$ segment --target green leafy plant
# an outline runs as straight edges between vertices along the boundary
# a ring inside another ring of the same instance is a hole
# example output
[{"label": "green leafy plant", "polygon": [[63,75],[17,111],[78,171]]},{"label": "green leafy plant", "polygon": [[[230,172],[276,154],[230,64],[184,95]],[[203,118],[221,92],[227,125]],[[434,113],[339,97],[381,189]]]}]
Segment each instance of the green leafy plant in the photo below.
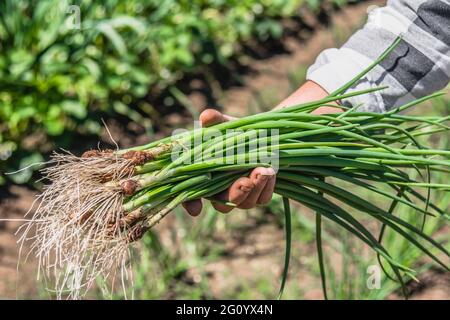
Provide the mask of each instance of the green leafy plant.
[{"label": "green leafy plant", "polygon": [[[13,156],[17,149],[33,151],[37,149],[35,143],[27,147],[22,141],[25,135],[42,133],[55,138],[62,135],[64,131],[78,130],[80,125],[97,133],[99,127],[84,122],[89,112],[97,110],[118,112],[127,114],[129,110],[125,106],[146,95],[152,84],[162,88],[176,79],[182,70],[192,69],[195,64],[191,51],[192,39],[195,35],[195,24],[208,33],[208,27],[189,13],[189,6],[175,1],[149,1],[144,8],[137,0],[125,5],[112,1],[101,4],[91,1],[78,2],[82,15],[80,29],[70,29],[68,22],[72,17],[67,14],[69,1],[48,1],[3,1],[0,8],[0,37],[1,41],[0,78],[2,89],[0,96],[0,117],[2,121],[0,141],[5,155]],[[185,17],[172,14],[174,9],[181,13],[185,10]],[[126,15],[140,11],[140,17]],[[176,23],[175,15],[185,23]],[[24,154],[19,154],[14,160],[23,158]],[[147,22],[141,18],[149,14]],[[38,138],[38,145],[46,142]]]},{"label": "green leafy plant", "polygon": [[[166,88],[174,84],[186,74],[206,72],[209,76],[208,65],[219,64],[226,69],[229,58],[237,58],[242,55],[242,44],[253,38],[263,40],[280,37],[282,33],[281,22],[283,18],[296,16],[303,0],[238,1],[174,0],[125,1],[63,0],[5,0],[0,3],[0,137],[1,172],[12,171],[25,166],[53,148],[53,144],[66,148],[74,144],[74,133],[85,135],[98,135],[101,128],[98,124],[101,117],[121,114],[150,130],[155,112],[145,97],[150,93],[154,97],[163,93]],[[7,177],[18,183],[26,183],[36,167],[32,167],[23,174]],[[80,25],[75,24],[79,18]]]}]

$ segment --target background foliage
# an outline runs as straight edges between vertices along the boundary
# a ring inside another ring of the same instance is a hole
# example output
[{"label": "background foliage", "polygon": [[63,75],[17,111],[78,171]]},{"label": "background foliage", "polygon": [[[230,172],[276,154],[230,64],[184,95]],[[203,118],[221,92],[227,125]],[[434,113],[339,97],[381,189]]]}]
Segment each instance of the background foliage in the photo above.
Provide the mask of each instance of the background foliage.
[{"label": "background foliage", "polygon": [[[170,85],[175,84],[188,73],[212,73],[208,70],[213,65],[220,65],[227,69],[229,61],[245,55],[241,45],[251,39],[263,41],[283,35],[282,18],[299,17],[304,6],[317,11],[325,4],[342,5],[349,1],[287,0],[192,0],[140,0],[121,1],[115,0],[101,1],[85,0],[79,1],[57,0],[2,0],[0,4],[0,167],[1,173],[24,167],[29,164],[43,160],[43,155],[56,147],[73,148],[74,141],[80,134],[90,136],[98,135],[101,129],[99,122],[102,117],[124,115],[148,129],[157,115],[150,102]],[[16,183],[26,183],[32,175],[31,169],[9,177]],[[73,4],[80,8],[80,29],[76,24],[76,14],[73,10]],[[0,177],[0,184],[6,181],[3,173]]]}]

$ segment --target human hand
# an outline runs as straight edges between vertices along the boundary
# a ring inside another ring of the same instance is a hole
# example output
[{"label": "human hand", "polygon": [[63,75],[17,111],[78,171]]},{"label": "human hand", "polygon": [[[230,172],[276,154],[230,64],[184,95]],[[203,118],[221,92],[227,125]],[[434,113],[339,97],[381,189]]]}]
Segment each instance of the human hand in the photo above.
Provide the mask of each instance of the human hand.
[{"label": "human hand", "polygon": [[[225,191],[216,195],[215,198],[221,202],[216,202],[212,199],[212,204],[215,209],[223,213],[229,213],[234,207],[221,203],[224,202],[230,202],[236,205],[237,208],[244,209],[254,208],[258,205],[264,205],[270,202],[274,191],[276,176],[275,171],[271,168],[259,167],[252,170],[248,177],[242,177],[238,179]],[[202,126],[207,127],[233,119],[232,117],[225,115],[214,109],[207,109],[201,113],[199,119]],[[183,203],[183,206],[190,215],[195,216],[200,215],[202,208],[202,201],[199,199]]]}]

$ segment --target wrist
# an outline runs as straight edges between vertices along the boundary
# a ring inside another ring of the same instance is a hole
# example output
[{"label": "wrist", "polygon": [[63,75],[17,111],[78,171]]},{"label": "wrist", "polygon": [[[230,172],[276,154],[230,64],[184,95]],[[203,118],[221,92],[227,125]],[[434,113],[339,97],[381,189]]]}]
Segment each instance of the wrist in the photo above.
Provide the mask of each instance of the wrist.
[{"label": "wrist", "polygon": [[[290,106],[306,103],[326,98],[329,94],[324,88],[314,81],[308,80],[298,89],[288,97],[275,107],[275,109],[278,109]],[[319,114],[330,113],[334,113],[342,111],[338,106],[340,105],[336,102],[331,104],[337,107],[327,106],[320,107],[312,113]]]}]

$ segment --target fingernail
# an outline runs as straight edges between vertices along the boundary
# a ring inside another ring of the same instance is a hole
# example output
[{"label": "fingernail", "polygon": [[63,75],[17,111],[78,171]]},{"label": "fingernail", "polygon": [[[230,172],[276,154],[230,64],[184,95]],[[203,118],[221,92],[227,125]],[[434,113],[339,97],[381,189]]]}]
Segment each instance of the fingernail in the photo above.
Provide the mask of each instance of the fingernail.
[{"label": "fingernail", "polygon": [[271,177],[271,176],[275,175],[275,170],[274,172],[273,168],[265,168],[263,172],[262,171],[261,176],[263,176],[267,178]]},{"label": "fingernail", "polygon": [[268,179],[269,177],[270,176],[265,173],[262,173],[258,175],[257,179],[261,181],[264,181]]}]

